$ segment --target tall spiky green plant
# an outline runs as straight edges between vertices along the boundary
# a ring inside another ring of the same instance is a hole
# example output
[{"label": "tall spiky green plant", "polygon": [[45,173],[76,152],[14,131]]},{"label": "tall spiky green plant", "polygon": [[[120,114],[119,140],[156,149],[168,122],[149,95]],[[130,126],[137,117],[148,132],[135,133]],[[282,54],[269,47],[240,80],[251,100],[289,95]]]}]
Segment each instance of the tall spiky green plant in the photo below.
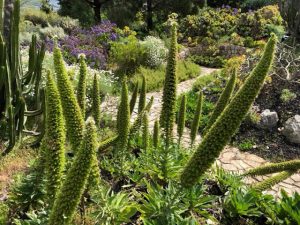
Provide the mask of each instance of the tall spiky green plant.
[{"label": "tall spiky green plant", "polygon": [[133,111],[136,103],[138,94],[139,86],[138,82],[137,82],[134,87],[134,88],[130,102],[130,113],[131,115]]},{"label": "tall spiky green plant", "polygon": [[64,116],[66,123],[67,133],[70,140],[71,146],[73,151],[76,152],[77,148],[81,146],[81,142],[83,137],[84,121],[81,110],[75,96],[73,87],[69,78],[60,49],[56,45],[53,53],[54,63],[54,67],[56,75],[57,84],[62,104]]},{"label": "tall spiky green plant", "polygon": [[186,95],[184,94],[181,99],[180,108],[178,114],[178,121],[177,128],[178,138],[178,142],[180,145],[181,137],[182,137],[185,125],[186,115]]},{"label": "tall spiky green plant", "polygon": [[4,0],[0,0],[0,33],[3,34],[3,28],[4,14]]},{"label": "tall spiky green plant", "polygon": [[86,109],[86,84],[87,70],[87,66],[85,61],[85,57],[84,55],[80,55],[80,64],[79,77],[77,91],[77,100],[82,112],[83,117],[85,117]]},{"label": "tall spiky green plant", "polygon": [[264,180],[253,185],[252,184],[253,189],[254,189],[261,192],[262,191],[264,191],[283,181],[293,175],[298,170],[292,170],[288,171],[284,171],[277,174]]},{"label": "tall spiky green plant", "polygon": [[177,27],[176,23],[173,23],[171,29],[172,30],[171,45],[169,50],[169,54],[167,63],[165,79],[163,91],[163,102],[161,114],[160,119],[160,125],[164,130],[164,134],[166,142],[166,146],[168,146],[172,137],[172,133],[175,120],[176,100],[177,78],[176,72],[177,58],[176,60],[177,52]]},{"label": "tall spiky green plant", "polygon": [[141,87],[139,100],[138,111],[139,113],[143,110],[146,105],[146,81],[145,76],[142,76],[142,85]]},{"label": "tall spiky green plant", "polygon": [[127,149],[129,133],[130,129],[130,105],[129,107],[128,93],[127,80],[125,77],[122,83],[122,89],[121,100],[119,108],[119,113],[118,120],[120,121],[116,122],[119,124],[118,131],[118,142],[117,151],[124,151]]},{"label": "tall spiky green plant", "polygon": [[142,132],[143,148],[145,150],[147,150],[149,146],[149,120],[148,115],[146,112],[143,118]]},{"label": "tall spiky green plant", "polygon": [[89,118],[86,124],[86,128],[83,142],[79,150],[76,155],[74,160],[63,184],[54,203],[50,214],[49,221],[48,225],[68,225],[71,223],[84,190],[90,173],[94,155],[96,150],[96,131],[95,124],[93,119]]},{"label": "tall spiky green plant", "polygon": [[195,113],[191,127],[190,135],[191,141],[191,145],[192,147],[194,143],[197,135],[200,123],[200,119],[202,111],[203,99],[203,94],[204,93],[200,92],[198,98],[197,105]]},{"label": "tall spiky green plant", "polygon": [[46,177],[47,180],[46,185],[47,196],[50,204],[53,203],[49,201],[51,201],[56,198],[56,195],[61,185],[63,172],[64,168],[65,158],[65,134],[64,121],[60,98],[58,90],[50,72],[49,71],[47,75],[46,98],[46,133],[42,143],[42,150],[45,157],[45,161]]},{"label": "tall spiky green plant", "polygon": [[100,96],[99,83],[97,75],[95,73],[93,83],[92,104],[92,110],[94,119],[97,127],[101,126],[100,125],[100,107],[101,103]]},{"label": "tall spiky green plant", "polygon": [[227,83],[226,86],[221,95],[212,113],[208,123],[206,127],[205,126],[205,131],[202,133],[204,134],[208,131],[213,124],[221,114],[229,102],[235,87],[236,81],[237,71],[238,70],[234,69],[230,79]]},{"label": "tall spiky green plant", "polygon": [[246,80],[244,84],[208,132],[204,137],[198,148],[192,156],[185,167],[181,175],[181,184],[185,187],[189,187],[195,184],[199,178],[201,176],[208,170],[215,161],[231,137],[239,127],[243,119],[244,118],[259,92],[270,69],[273,60],[277,39],[273,34],[269,40],[265,48],[262,58],[255,68]]},{"label": "tall spiky green plant", "polygon": [[256,176],[269,174],[274,173],[276,173],[288,170],[300,170],[300,160],[293,160],[284,162],[276,163],[271,163],[266,165],[260,166],[256,168],[251,169],[245,173],[244,172],[244,176]]},{"label": "tall spiky green plant", "polygon": [[159,144],[159,134],[160,136],[159,131],[159,121],[156,120],[154,124],[153,137],[153,147],[157,148]]}]

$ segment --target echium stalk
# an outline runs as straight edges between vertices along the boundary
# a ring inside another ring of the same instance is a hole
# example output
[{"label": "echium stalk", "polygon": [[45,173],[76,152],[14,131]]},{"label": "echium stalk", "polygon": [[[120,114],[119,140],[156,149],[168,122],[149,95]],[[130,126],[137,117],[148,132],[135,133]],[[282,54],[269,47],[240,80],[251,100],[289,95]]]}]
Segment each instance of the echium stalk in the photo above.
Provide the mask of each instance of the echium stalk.
[{"label": "echium stalk", "polygon": [[90,172],[97,145],[96,128],[93,119],[89,118],[86,124],[86,128],[84,137],[83,142],[80,148],[75,157],[74,161],[71,166],[68,172],[60,190],[55,200],[50,214],[49,221],[48,225],[68,225],[71,223],[82,195],[84,192],[85,188]]},{"label": "echium stalk", "polygon": [[143,118],[142,131],[143,148],[145,150],[147,150],[149,146],[149,120],[148,115],[149,114],[145,113]]},{"label": "echium stalk", "polygon": [[274,34],[270,38],[265,48],[262,58],[255,68],[246,80],[244,84],[213,125],[204,137],[198,148],[192,156],[185,167],[181,175],[181,184],[185,187],[192,187],[197,181],[211,166],[219,156],[220,153],[233,135],[239,127],[242,121],[249,110],[260,90],[269,71],[273,61],[277,39]]},{"label": "echium stalk", "polygon": [[85,61],[85,57],[84,55],[80,55],[80,59],[79,57],[80,63],[79,78],[78,82],[77,93],[77,100],[80,107],[81,108],[83,117],[85,117],[86,107],[86,84],[87,70],[87,66]]},{"label": "echium stalk", "polygon": [[46,185],[47,199],[53,201],[56,197],[56,195],[61,185],[63,172],[65,163],[65,134],[64,121],[60,98],[58,90],[50,72],[49,71],[47,75],[46,96],[46,113],[45,111],[46,119],[46,132],[43,140],[41,149],[43,157],[45,161],[46,178],[47,180]]},{"label": "echium stalk", "polygon": [[93,83],[92,100],[92,109],[93,117],[95,121],[97,127],[99,128],[100,126],[100,114],[101,112],[100,107],[101,103],[100,96],[99,83],[97,75],[95,73]]},{"label": "echium stalk", "polygon": [[156,120],[154,125],[153,136],[153,147],[156,148],[159,146],[159,134],[160,136],[159,131],[159,121]]},{"label": "echium stalk", "polygon": [[175,120],[176,100],[177,78],[176,72],[177,58],[177,25],[174,23],[172,26],[172,30],[171,45],[169,50],[169,54],[167,63],[165,79],[163,91],[163,97],[162,101],[163,101],[161,114],[160,119],[160,124],[164,131],[164,135],[166,143],[166,146],[169,146],[172,136],[173,128]]},{"label": "echium stalk", "polygon": [[213,124],[221,114],[229,102],[235,87],[236,81],[237,71],[238,70],[234,69],[230,79],[227,83],[225,88],[222,93],[212,113],[208,123],[206,127],[205,128],[204,134],[208,131]]},{"label": "echium stalk", "polygon": [[134,88],[130,102],[130,114],[132,114],[136,103],[138,94],[139,86],[138,82],[137,82],[134,87]]},{"label": "echium stalk", "polygon": [[57,84],[59,92],[63,110],[64,117],[66,122],[67,136],[69,137],[72,149],[75,153],[80,146],[83,137],[84,121],[81,110],[75,96],[74,90],[68,75],[63,59],[62,54],[59,48],[55,46],[53,54],[54,62],[54,67],[56,75]]},{"label": "echium stalk", "polygon": [[202,113],[203,98],[203,94],[204,93],[200,92],[198,98],[195,114],[193,120],[191,127],[190,135],[191,141],[191,145],[192,147],[194,143],[199,129],[201,113]]},{"label": "echium stalk", "polygon": [[146,104],[146,80],[144,75],[142,78],[142,85],[141,87],[139,101],[138,110],[139,114],[144,108]]},{"label": "echium stalk", "polygon": [[186,95],[184,94],[181,99],[180,108],[178,114],[178,122],[177,126],[178,140],[179,145],[183,134],[183,133],[185,125],[186,115]]}]

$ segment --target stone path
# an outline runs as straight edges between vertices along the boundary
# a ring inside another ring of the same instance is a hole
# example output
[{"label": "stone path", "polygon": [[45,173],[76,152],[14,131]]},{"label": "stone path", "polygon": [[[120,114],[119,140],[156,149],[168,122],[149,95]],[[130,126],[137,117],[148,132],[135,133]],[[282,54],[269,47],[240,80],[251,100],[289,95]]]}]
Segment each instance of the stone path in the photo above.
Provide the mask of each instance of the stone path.
[{"label": "stone path", "polygon": [[[240,151],[236,148],[231,147],[227,146],[223,151],[218,159],[216,163],[220,166],[229,171],[240,173],[244,172],[252,168],[269,163],[262,158],[255,155]],[[274,195],[276,197],[280,197],[280,190],[285,189],[290,195],[294,192],[300,193],[300,174],[298,173],[289,178],[277,185],[267,192]],[[149,114],[149,126],[152,131],[155,120],[159,119],[159,115],[161,111],[162,105],[162,91],[157,92],[153,92],[147,93],[147,100],[149,101],[152,96],[154,97],[154,101],[151,110]],[[103,102],[101,106],[103,111],[107,113],[111,114],[115,117],[117,113],[118,98],[114,97],[110,97]],[[193,84],[197,78],[189,80],[179,83],[177,89],[177,95],[187,92],[191,89]],[[181,143],[183,147],[188,148],[190,147],[190,137],[189,139],[190,131],[187,127],[184,131]],[[245,182],[249,184],[255,182],[261,181],[270,176],[259,176],[261,177],[250,178],[246,178]],[[201,76],[209,74],[215,71],[216,69],[202,67]],[[137,111],[138,101],[131,120],[133,121],[137,115]],[[196,139],[195,144],[200,144],[201,138],[199,134]],[[174,134],[176,134],[176,125],[174,128]]]}]

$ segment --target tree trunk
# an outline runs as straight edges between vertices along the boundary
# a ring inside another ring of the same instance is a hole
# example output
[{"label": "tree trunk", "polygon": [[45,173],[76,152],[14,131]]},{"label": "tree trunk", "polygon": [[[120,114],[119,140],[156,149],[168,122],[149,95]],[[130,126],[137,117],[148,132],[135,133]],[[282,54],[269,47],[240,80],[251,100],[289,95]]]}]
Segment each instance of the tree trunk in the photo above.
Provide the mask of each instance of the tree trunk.
[{"label": "tree trunk", "polygon": [[152,0],[147,0],[147,27],[148,31],[152,30],[153,28],[153,11],[152,4]]},{"label": "tree trunk", "polygon": [[102,22],[101,14],[101,10],[102,4],[100,1],[101,0],[94,0],[94,19],[96,24],[98,24]]}]

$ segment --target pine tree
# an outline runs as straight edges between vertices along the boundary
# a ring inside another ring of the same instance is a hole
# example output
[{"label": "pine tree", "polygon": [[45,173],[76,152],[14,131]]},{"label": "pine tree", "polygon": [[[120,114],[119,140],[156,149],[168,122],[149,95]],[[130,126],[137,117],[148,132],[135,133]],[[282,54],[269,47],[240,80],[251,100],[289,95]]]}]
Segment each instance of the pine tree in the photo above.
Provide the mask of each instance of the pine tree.
[{"label": "pine tree", "polygon": [[143,110],[146,105],[146,80],[144,75],[142,78],[142,85],[140,93],[139,101],[138,110],[139,113]]},{"label": "pine tree", "polygon": [[101,103],[100,96],[99,83],[97,75],[95,73],[93,83],[93,88],[92,99],[93,97],[92,104],[92,109],[93,117],[95,121],[95,123],[98,128],[100,127],[100,107]]},{"label": "pine tree", "polygon": [[231,77],[221,95],[212,113],[209,121],[206,127],[205,128],[204,134],[207,132],[217,119],[221,114],[229,102],[235,87],[236,81],[237,72],[235,68]]},{"label": "pine tree", "polygon": [[158,147],[159,143],[159,134],[160,136],[159,131],[159,121],[156,120],[154,125],[153,138],[153,145],[156,149]]},{"label": "pine tree", "polygon": [[70,140],[71,146],[73,151],[76,152],[79,146],[81,146],[81,142],[83,137],[84,121],[81,110],[75,96],[73,87],[69,78],[62,56],[60,49],[56,46],[54,49],[53,57],[54,59],[54,67],[56,75],[57,85],[59,92],[63,110],[64,117],[66,122],[67,134]]},{"label": "pine tree", "polygon": [[162,109],[160,119],[160,124],[164,131],[164,135],[166,142],[166,146],[168,146],[172,137],[173,128],[175,120],[176,100],[177,77],[176,72],[177,58],[176,60],[177,52],[177,28],[175,22],[172,26],[172,30],[171,45],[169,51],[169,53],[167,65],[164,85],[163,92],[163,97],[162,101],[163,101]]},{"label": "pine tree", "polygon": [[43,157],[45,161],[45,171],[47,181],[46,186],[47,198],[51,201],[56,198],[56,195],[61,185],[63,172],[65,163],[65,134],[64,121],[60,98],[58,90],[50,72],[49,71],[47,75],[46,96],[46,132],[43,140],[41,149]]},{"label": "pine tree", "polygon": [[198,98],[197,105],[195,113],[191,127],[190,137],[191,139],[191,145],[192,147],[194,143],[198,132],[200,121],[201,114],[202,112],[203,98],[203,94],[204,93],[200,92]]},{"label": "pine tree", "polygon": [[181,184],[185,187],[189,187],[195,184],[199,178],[201,176],[208,170],[215,161],[231,137],[236,131],[253,103],[260,90],[269,71],[273,60],[277,40],[274,34],[272,35],[267,44],[263,55],[260,61],[246,80],[242,87],[228,105],[211,128],[204,137],[198,148],[192,156],[185,167],[181,175]]},{"label": "pine tree", "polygon": [[139,86],[138,82],[137,82],[134,87],[134,92],[133,90],[132,96],[130,102],[130,114],[132,114],[136,103],[138,94]]},{"label": "pine tree", "polygon": [[86,127],[85,133],[82,145],[76,155],[74,161],[71,166],[59,192],[57,197],[54,202],[53,207],[50,214],[49,221],[48,225],[68,225],[71,223],[82,195],[86,186],[91,169],[94,154],[95,154],[97,144],[96,141],[96,128],[93,119],[89,118],[87,122]]},{"label": "pine tree", "polygon": [[85,57],[84,55],[80,55],[80,65],[79,78],[77,90],[77,99],[79,106],[81,109],[83,117],[85,117],[86,107],[86,84],[87,70],[87,66],[85,61]]}]

